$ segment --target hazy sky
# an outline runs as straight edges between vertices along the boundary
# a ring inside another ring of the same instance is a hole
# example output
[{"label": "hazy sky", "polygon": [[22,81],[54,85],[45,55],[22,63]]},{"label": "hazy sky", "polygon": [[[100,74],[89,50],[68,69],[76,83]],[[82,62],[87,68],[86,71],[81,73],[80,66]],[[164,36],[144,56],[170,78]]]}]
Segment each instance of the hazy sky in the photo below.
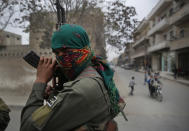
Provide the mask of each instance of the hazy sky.
[{"label": "hazy sky", "polygon": [[[160,0],[126,0],[126,4],[130,6],[134,6],[136,8],[137,16],[135,16],[139,19],[137,20],[142,20],[143,18],[147,16],[152,9],[157,3]],[[29,34],[24,33],[23,34],[22,29],[17,28],[7,27],[6,31],[7,30],[8,31],[22,35],[22,44],[28,44],[29,42]],[[107,54],[109,58],[109,60],[112,60],[113,58],[118,56],[120,54],[112,53],[117,51],[115,49],[111,49],[109,48],[111,53],[109,53]]]},{"label": "hazy sky", "polygon": [[[127,1],[126,4],[130,6],[134,6],[136,8],[137,16],[136,16],[140,21],[149,14],[152,9],[159,1],[160,0],[125,0]],[[122,52],[119,51],[118,49],[112,47],[112,46],[109,45],[105,48],[107,48],[107,51],[108,61],[110,61],[114,58],[118,57],[120,54],[121,53],[123,53],[124,50],[122,50]]]},{"label": "hazy sky", "polygon": [[[141,20],[148,15],[148,14],[155,5],[160,0],[126,0],[126,2],[127,4],[135,7],[137,12],[137,17],[140,21]],[[29,42],[29,35],[25,33],[22,32],[22,29],[17,28],[7,27],[6,31],[7,30],[8,31],[22,35],[22,44],[28,44]]]},{"label": "hazy sky", "polygon": [[135,7],[136,8],[137,16],[138,19],[141,20],[149,14],[149,13],[152,9],[159,1],[160,0],[127,0],[126,4],[127,2],[127,4]]}]

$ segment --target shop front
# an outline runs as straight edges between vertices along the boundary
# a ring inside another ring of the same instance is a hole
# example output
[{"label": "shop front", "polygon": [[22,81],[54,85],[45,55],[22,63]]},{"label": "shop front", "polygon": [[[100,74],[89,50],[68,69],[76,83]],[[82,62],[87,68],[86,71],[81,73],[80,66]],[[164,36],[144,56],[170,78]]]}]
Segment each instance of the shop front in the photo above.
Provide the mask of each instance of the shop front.
[{"label": "shop front", "polygon": [[189,47],[188,49],[184,49],[179,51],[177,51],[178,59],[178,76],[181,77],[188,79],[189,79]]},{"label": "shop front", "polygon": [[174,52],[169,51],[167,52],[163,52],[161,56],[161,71],[164,72],[169,72],[169,73],[173,72],[173,69],[176,64],[176,53]]}]

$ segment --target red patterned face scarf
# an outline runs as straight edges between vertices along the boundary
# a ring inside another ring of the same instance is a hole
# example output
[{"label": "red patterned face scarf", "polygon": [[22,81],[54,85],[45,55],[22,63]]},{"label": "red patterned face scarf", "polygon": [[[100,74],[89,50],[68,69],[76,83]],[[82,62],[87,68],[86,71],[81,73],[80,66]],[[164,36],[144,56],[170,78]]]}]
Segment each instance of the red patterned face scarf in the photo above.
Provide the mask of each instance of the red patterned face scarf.
[{"label": "red patterned face scarf", "polygon": [[56,55],[57,61],[61,64],[64,74],[67,78],[67,79],[72,80],[89,64],[92,57],[93,56],[89,47],[86,47],[82,49],[63,49],[60,55]]}]

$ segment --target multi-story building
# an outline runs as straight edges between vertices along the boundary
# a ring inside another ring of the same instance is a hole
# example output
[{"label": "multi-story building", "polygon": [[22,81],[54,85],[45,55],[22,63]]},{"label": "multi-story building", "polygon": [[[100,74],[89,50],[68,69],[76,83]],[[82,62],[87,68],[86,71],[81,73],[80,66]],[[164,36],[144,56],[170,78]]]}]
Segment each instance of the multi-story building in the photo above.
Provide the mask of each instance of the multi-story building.
[{"label": "multi-story building", "polygon": [[[144,69],[148,64],[150,60],[147,50],[147,46],[149,45],[149,40],[147,36],[147,33],[149,29],[148,21],[147,23],[146,19],[143,19],[143,20],[140,24],[136,30],[134,34],[134,39],[135,41],[133,45],[132,46],[133,49],[131,53],[131,57],[133,61],[133,62],[139,70],[140,69]],[[147,60],[148,58],[148,62]]]},{"label": "multi-story building", "polygon": [[133,51],[132,52],[132,47],[133,43],[128,43],[127,42],[126,47],[123,54],[121,54],[116,62],[117,65],[125,65],[126,63],[126,65],[134,63],[133,62],[131,58],[131,54]]},{"label": "multi-story building", "polygon": [[[152,10],[147,17],[146,21],[142,21],[142,22],[137,29],[135,33],[135,43],[132,47],[136,50],[133,56],[131,57],[135,59],[136,63],[141,63],[143,60],[143,64],[147,63],[151,66],[153,71],[161,71],[167,73],[171,73],[176,66],[180,75],[186,77],[189,75],[189,37],[189,0],[160,0],[156,6]],[[140,60],[136,57],[139,57],[142,56]],[[146,52],[144,51],[146,48]],[[147,34],[146,32],[147,29]]]}]

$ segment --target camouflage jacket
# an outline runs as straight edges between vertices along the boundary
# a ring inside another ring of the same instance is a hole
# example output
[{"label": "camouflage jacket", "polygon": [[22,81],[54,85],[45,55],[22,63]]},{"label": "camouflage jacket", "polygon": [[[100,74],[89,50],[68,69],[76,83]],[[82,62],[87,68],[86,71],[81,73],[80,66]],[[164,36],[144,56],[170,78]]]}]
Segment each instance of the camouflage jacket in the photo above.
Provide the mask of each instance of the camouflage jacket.
[{"label": "camouflage jacket", "polygon": [[7,126],[10,120],[9,114],[10,110],[8,107],[0,97],[0,131],[6,130],[5,129]]},{"label": "camouflage jacket", "polygon": [[102,79],[100,75],[91,67],[86,68],[75,80],[70,82],[64,83],[64,89],[58,93],[58,95],[51,97],[44,105],[44,91],[47,85],[43,83],[34,83],[32,91],[26,104],[22,111],[21,116],[21,131],[54,131],[73,131],[78,129],[81,127],[87,127],[86,130],[94,130],[99,131],[104,129],[107,122],[111,120],[110,109],[110,101]]}]

